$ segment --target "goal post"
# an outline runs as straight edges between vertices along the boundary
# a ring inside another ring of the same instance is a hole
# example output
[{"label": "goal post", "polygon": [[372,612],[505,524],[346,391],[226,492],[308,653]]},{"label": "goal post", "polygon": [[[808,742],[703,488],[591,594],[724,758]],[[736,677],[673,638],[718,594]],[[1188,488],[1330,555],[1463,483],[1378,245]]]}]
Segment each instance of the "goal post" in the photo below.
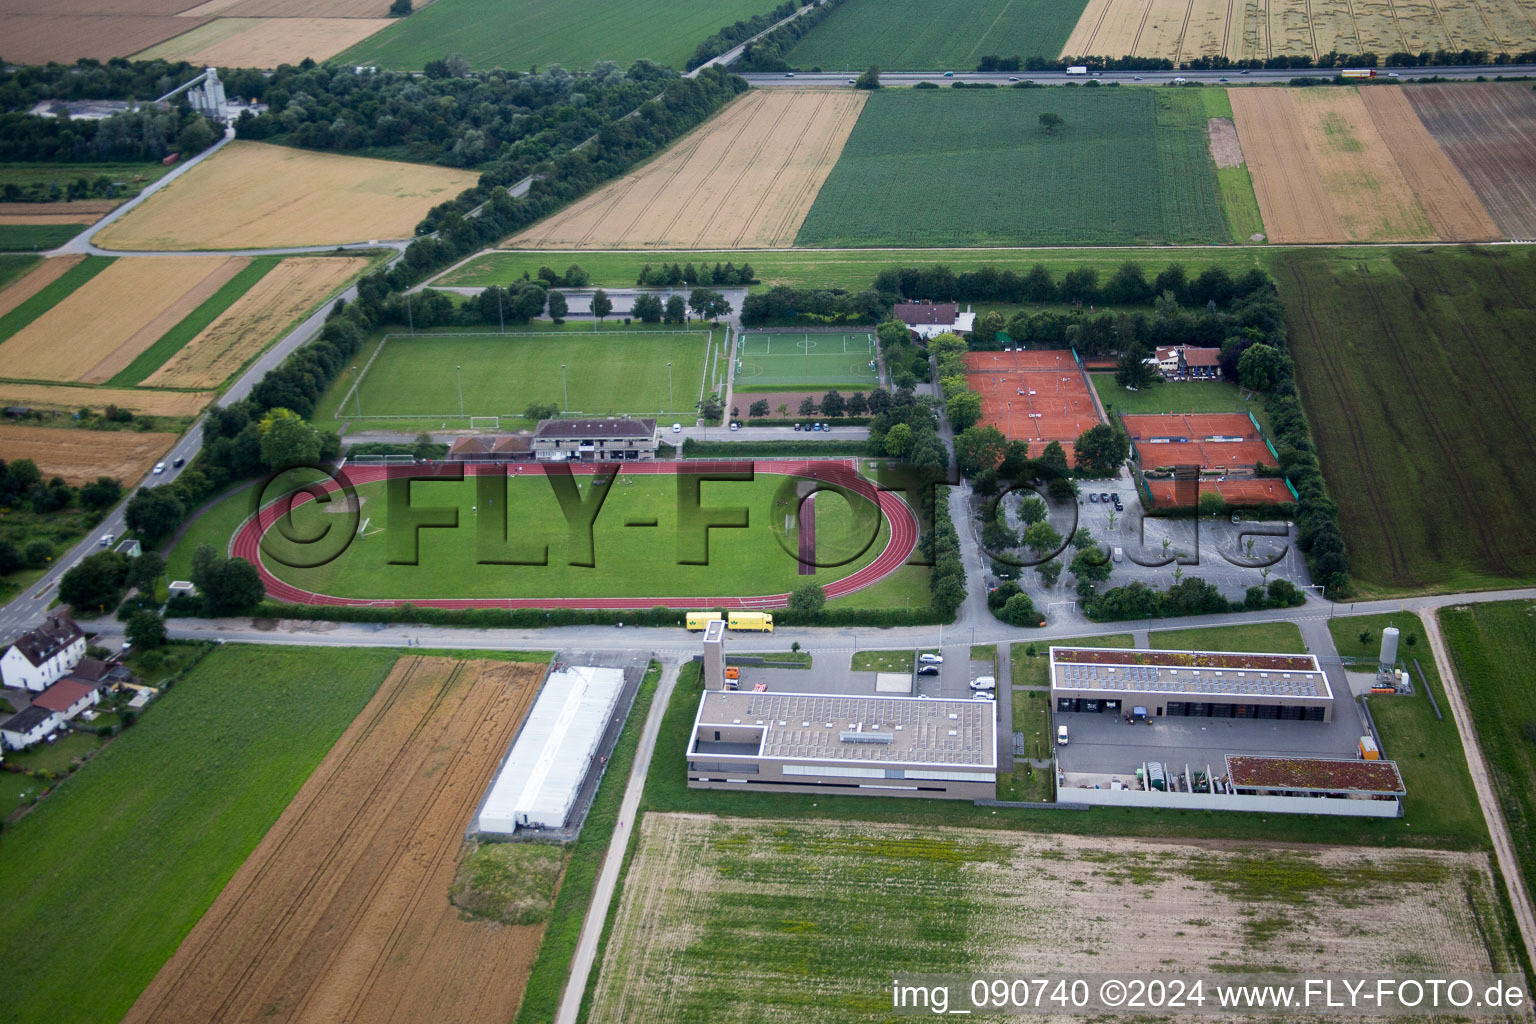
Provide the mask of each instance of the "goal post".
[{"label": "goal post", "polygon": [[499,430],[499,416],[471,416],[469,419],[469,425],[471,430]]}]

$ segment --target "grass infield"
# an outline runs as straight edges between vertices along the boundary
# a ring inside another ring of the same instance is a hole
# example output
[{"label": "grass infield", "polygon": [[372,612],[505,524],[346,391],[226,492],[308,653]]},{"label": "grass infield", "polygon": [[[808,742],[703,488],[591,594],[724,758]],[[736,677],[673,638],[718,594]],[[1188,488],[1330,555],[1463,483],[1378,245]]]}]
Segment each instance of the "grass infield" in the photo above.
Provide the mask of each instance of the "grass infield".
[{"label": "grass infield", "polygon": [[867,333],[754,332],[743,334],[738,342],[735,392],[771,392],[789,389],[822,390],[837,388],[868,390],[878,383],[876,368],[870,365],[877,358],[874,336]]}]

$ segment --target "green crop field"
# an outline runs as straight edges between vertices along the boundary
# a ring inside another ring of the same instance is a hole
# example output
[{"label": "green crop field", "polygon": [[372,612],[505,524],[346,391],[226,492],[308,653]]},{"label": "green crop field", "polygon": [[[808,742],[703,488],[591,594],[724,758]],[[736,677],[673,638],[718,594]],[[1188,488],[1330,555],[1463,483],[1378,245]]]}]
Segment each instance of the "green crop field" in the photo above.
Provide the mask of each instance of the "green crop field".
[{"label": "green crop field", "polygon": [[849,0],[801,39],[785,58],[792,68],[858,72],[871,65],[900,70],[974,70],[982,56],[1057,58],[1085,5],[1085,0]]},{"label": "green crop field", "polygon": [[775,4],[769,0],[712,0],[683,6],[659,0],[483,0],[437,0],[333,58],[342,65],[367,64],[401,70],[420,70],[426,62],[461,53],[475,69],[502,68],[519,71],[559,64],[573,71],[588,69],[599,60],[612,60],[626,68],[641,57],[681,69],[700,42],[734,22],[768,12]]},{"label": "green crop field", "polygon": [[0,289],[23,276],[41,262],[39,257],[24,255],[0,255]]},{"label": "green crop field", "polygon": [[0,952],[9,969],[28,983],[0,988],[0,1018],[18,1024],[69,1024],[119,1019],[219,893],[386,675],[398,653],[386,650],[230,646],[215,649],[180,682],[150,707],[141,722],[123,733],[22,821],[6,830],[0,875],[10,910]]},{"label": "green crop field", "polygon": [[82,224],[56,224],[38,225],[16,224],[0,224],[0,251],[44,251],[56,248],[78,235],[86,227]]},{"label": "green crop field", "polygon": [[877,358],[874,337],[868,333],[786,332],[750,332],[742,334],[737,351],[736,392],[770,392],[788,390],[820,390],[834,388],[870,389],[878,384],[876,369],[869,364]]},{"label": "green crop field", "polygon": [[1536,711],[1530,699],[1530,667],[1536,659],[1536,603],[1526,601],[1471,605],[1443,609],[1439,616],[1456,675],[1470,711],[1479,746],[1483,752],[1500,806],[1516,848],[1527,889],[1536,885],[1536,848],[1529,839],[1536,824],[1536,747],[1531,738],[1536,732]]},{"label": "green crop field", "polygon": [[[1200,116],[1173,106],[1162,90],[1076,87],[1022,90],[883,90],[872,95],[795,240],[801,246],[923,246],[1219,242],[1228,237]],[[1044,113],[1057,114],[1064,123],[1049,135],[1037,122]]]},{"label": "green crop field", "polygon": [[[412,509],[456,509],[457,528],[421,528],[416,564],[400,564],[410,557],[411,532],[402,513],[391,531],[391,509],[382,482],[360,486],[357,535],[341,555],[316,568],[292,568],[281,563],[319,560],[270,531],[263,561],[281,579],[312,592],[345,597],[378,599],[653,596],[705,597],[785,593],[808,581],[827,583],[843,578],[870,561],[884,548],[890,530],[872,503],[854,494],[848,502],[825,494],[815,502],[819,569],[814,575],[798,576],[797,529],[784,530],[785,501],[794,496],[795,478],[759,473],[754,481],[707,481],[700,486],[698,507],[688,506],[673,475],[620,475],[605,485],[609,489],[592,528],[592,567],[572,566],[571,532],[550,484],[542,475],[505,478],[507,507],[498,510],[477,479],[418,482],[409,490]],[[305,537],[337,522],[350,527],[350,519],[333,514],[341,503],[308,503],[295,509],[293,536]],[[746,528],[711,528],[705,549],[699,516],[733,508],[745,509]],[[577,483],[584,502],[594,489],[593,476],[578,476]],[[505,518],[510,525],[504,542],[495,527]],[[521,564],[542,558],[547,549],[548,565]]]},{"label": "green crop field", "polygon": [[1352,577],[1362,595],[1489,588],[1536,581],[1536,533],[1529,526],[1536,489],[1530,454],[1536,450],[1536,363],[1529,358],[1530,325],[1536,314],[1536,252],[1528,249],[1459,248],[1342,254],[1313,250],[1274,250],[1267,255],[1287,309],[1298,383],[1349,552]]},{"label": "green crop field", "polygon": [[354,419],[426,417],[430,426],[432,418],[460,418],[459,386],[462,381],[462,415],[521,417],[531,403],[550,403],[579,415],[637,414],[692,419],[702,394],[707,352],[712,352],[710,331],[613,331],[598,333],[588,330],[495,334],[391,334],[362,378],[361,386],[342,403],[336,414]]}]

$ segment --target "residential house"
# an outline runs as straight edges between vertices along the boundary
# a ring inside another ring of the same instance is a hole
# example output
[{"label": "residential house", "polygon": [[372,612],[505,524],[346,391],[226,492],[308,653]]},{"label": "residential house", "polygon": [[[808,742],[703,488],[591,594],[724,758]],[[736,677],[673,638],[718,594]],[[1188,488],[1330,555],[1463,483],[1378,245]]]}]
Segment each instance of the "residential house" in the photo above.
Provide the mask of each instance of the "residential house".
[{"label": "residential house", "polygon": [[63,615],[55,615],[42,625],[22,635],[0,657],[0,678],[5,686],[40,692],[72,671],[84,655],[86,645],[83,632],[73,620]]},{"label": "residential house", "polygon": [[962,335],[975,329],[975,314],[969,310],[960,313],[957,303],[936,303],[923,301],[914,303],[901,303],[894,305],[892,317],[907,325],[910,330],[926,340],[946,332]]},{"label": "residential house", "polygon": [[100,702],[100,691],[89,683],[70,678],[66,678],[55,683],[32,700],[32,707],[41,707],[59,714],[65,720],[73,719],[82,711]]},{"label": "residential house", "polygon": [[33,704],[0,725],[0,738],[6,747],[13,750],[25,749],[41,741],[61,726],[64,720],[59,713]]}]

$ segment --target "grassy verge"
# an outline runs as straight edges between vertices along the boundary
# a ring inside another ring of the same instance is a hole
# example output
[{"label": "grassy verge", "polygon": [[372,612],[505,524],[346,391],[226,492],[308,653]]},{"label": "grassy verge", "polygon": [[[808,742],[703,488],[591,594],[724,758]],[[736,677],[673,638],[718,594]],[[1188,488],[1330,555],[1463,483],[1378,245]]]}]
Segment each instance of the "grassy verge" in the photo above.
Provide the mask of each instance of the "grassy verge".
[{"label": "grassy verge", "polygon": [[199,306],[138,356],[125,368],[108,381],[108,387],[129,387],[137,385],[154,372],[201,332],[280,262],[281,257],[256,257],[246,266]]},{"label": "grassy verge", "polygon": [[167,573],[172,580],[190,580],[192,556],[200,545],[207,544],[214,546],[221,554],[226,552],[230,540],[237,528],[252,513],[251,502],[255,496],[249,488],[243,488],[232,493],[228,493],[190,523],[185,532],[166,555]]},{"label": "grassy verge", "polygon": [[813,664],[813,657],[809,652],[801,651],[779,651],[775,652],[760,652],[742,653],[739,657],[748,657],[761,658],[764,662],[783,664],[800,664],[808,667]]},{"label": "grassy verge", "polygon": [[1151,633],[1151,648],[1159,650],[1199,650],[1265,653],[1307,653],[1298,627],[1292,622],[1264,622],[1228,626],[1206,627],[1177,630],[1159,630]]},{"label": "grassy verge", "polygon": [[[570,964],[591,900],[593,888],[618,818],[641,731],[652,704],[660,677],[660,664],[653,661],[637,694],[625,728],[613,752],[579,838],[572,851],[515,1023],[534,1024],[553,1020],[570,972]],[[653,758],[652,772],[658,771],[658,764]],[[601,965],[601,949],[595,962]]]},{"label": "grassy verge", "polygon": [[[104,163],[12,162],[0,163],[0,186],[13,184],[25,189],[55,185],[62,191],[82,179],[92,183],[104,176],[120,187],[115,199],[126,199],[135,195],[145,186],[169,172],[172,167],[155,162]],[[35,204],[39,212],[69,211],[70,201],[61,201]],[[88,198],[87,202],[99,202]]]},{"label": "grassy verge", "polygon": [[918,565],[904,565],[882,580],[843,597],[828,602],[828,609],[879,610],[902,609],[920,616],[927,616],[931,598],[930,579],[930,567]]},{"label": "grassy verge", "polygon": [[1509,828],[1527,887],[1536,886],[1536,850],[1529,838],[1536,823],[1536,710],[1530,700],[1530,666],[1536,662],[1536,603],[1521,601],[1446,608],[1440,612],[1440,622],[1483,755],[1488,765],[1494,789]]},{"label": "grassy verge", "polygon": [[86,224],[0,224],[0,251],[40,251],[52,249],[64,244],[84,230]]},{"label": "grassy verge", "polygon": [[14,1023],[118,1020],[233,875],[387,673],[399,653],[386,650],[229,646],[215,648],[135,726],[113,741],[84,769],[6,834],[0,885],[10,895],[10,926],[0,940],[0,956],[29,982],[0,989],[0,1017]]},{"label": "grassy verge", "polygon": [[912,673],[914,662],[914,655],[912,650],[870,650],[857,652],[853,655],[851,667],[853,671],[864,671],[898,673]]},{"label": "grassy verge", "polygon": [[1424,640],[1425,634],[1422,622],[1417,614],[1412,612],[1396,612],[1379,615],[1336,617],[1329,620],[1328,626],[1339,654],[1344,661],[1365,660],[1374,664],[1379,657],[1382,632],[1387,626],[1396,626],[1400,632],[1398,656],[1401,661],[1409,665],[1416,657],[1427,674],[1434,669],[1433,655]]},{"label": "grassy verge", "polygon": [[995,662],[997,655],[997,649],[995,644],[987,644],[983,645],[973,645],[970,650],[970,660],[991,660]]},{"label": "grassy verge", "polygon": [[0,341],[9,338],[66,297],[113,262],[113,258],[88,256],[82,262],[71,268],[53,282],[7,313],[0,317]]}]

